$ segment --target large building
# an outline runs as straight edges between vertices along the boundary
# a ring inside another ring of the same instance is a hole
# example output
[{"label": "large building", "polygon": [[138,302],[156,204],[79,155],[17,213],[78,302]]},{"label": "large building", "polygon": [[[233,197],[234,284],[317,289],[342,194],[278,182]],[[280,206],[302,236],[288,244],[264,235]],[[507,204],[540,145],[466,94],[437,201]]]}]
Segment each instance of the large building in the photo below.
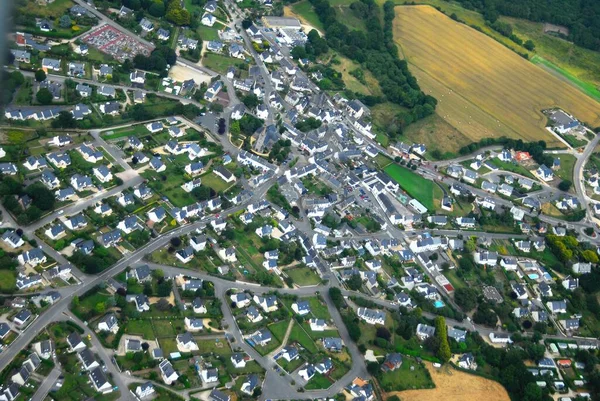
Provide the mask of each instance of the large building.
[{"label": "large building", "polygon": [[299,20],[295,18],[289,17],[264,16],[263,16],[262,21],[265,27],[276,29],[294,29],[301,30],[301,24]]}]

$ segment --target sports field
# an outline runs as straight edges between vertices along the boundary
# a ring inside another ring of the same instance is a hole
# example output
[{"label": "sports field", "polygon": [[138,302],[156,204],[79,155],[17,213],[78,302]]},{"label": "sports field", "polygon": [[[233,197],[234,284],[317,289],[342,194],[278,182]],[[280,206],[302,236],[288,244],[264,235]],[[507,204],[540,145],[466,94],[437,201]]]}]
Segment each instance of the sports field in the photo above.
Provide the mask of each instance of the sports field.
[{"label": "sports field", "polygon": [[431,211],[435,211],[434,201],[434,197],[441,198],[443,194],[440,188],[432,181],[426,179],[408,169],[395,164],[389,164],[384,170],[392,179],[396,181],[407,194],[416,199]]},{"label": "sports field", "polygon": [[487,36],[453,20],[429,6],[401,6],[396,8],[396,18],[394,22],[394,34],[402,53],[411,66],[411,70],[426,93],[430,93],[438,99],[437,113],[442,118],[473,141],[488,137],[506,136],[530,141],[543,139],[550,147],[565,147],[544,129],[546,120],[542,113],[542,109],[558,106],[573,114],[577,118],[592,126],[600,126],[600,103],[584,95],[574,87],[527,61]]}]

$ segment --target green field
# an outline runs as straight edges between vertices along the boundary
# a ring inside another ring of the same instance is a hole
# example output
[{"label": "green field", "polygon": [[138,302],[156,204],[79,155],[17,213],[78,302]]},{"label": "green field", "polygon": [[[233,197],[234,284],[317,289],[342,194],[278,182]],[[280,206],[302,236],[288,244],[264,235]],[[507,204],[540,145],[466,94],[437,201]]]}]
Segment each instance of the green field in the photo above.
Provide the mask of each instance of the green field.
[{"label": "green field", "polygon": [[568,70],[564,69],[557,65],[541,57],[542,56],[535,55],[531,60],[534,64],[542,66],[554,73],[557,74],[566,79],[575,86],[590,97],[600,101],[600,90],[592,83],[587,82],[583,81],[572,74]]},{"label": "green field", "polygon": [[298,342],[304,349],[313,354],[317,354],[318,350],[315,343],[305,331],[299,324],[295,323],[291,331],[288,342],[289,343]]},{"label": "green field", "polygon": [[268,328],[271,332],[274,338],[276,338],[280,343],[284,340],[285,334],[289,325],[289,321],[280,321],[280,322],[269,325]]},{"label": "green field", "polygon": [[127,334],[138,335],[142,336],[146,340],[153,340],[155,337],[154,332],[151,321],[143,320],[129,320],[125,329]]},{"label": "green field", "polygon": [[14,271],[10,270],[0,270],[0,291],[5,292],[11,292],[15,290],[16,282],[16,276]]},{"label": "green field", "polygon": [[427,180],[419,175],[407,169],[396,164],[391,164],[383,170],[404,189],[411,197],[416,199],[431,211],[435,211],[434,200],[434,190],[441,191],[433,181]]},{"label": "green field", "polygon": [[202,181],[202,185],[212,188],[215,192],[219,193],[227,190],[231,186],[236,184],[232,183],[228,183],[223,180],[212,172],[207,173],[207,174],[200,176]]},{"label": "green field", "polygon": [[567,154],[563,154],[555,156],[560,160],[560,167],[556,173],[562,180],[566,180],[573,181],[573,173],[575,164],[577,159],[573,155]]},{"label": "green field", "polygon": [[220,24],[215,24],[215,26],[211,27],[203,25],[200,25],[197,30],[197,32],[200,36],[201,39],[205,42],[210,41],[219,40],[218,31],[218,29],[216,29],[216,26],[220,26]]},{"label": "green field", "polygon": [[332,382],[326,377],[318,373],[305,385],[307,386],[303,387],[307,390],[314,390],[325,389],[329,388],[332,384]]},{"label": "green field", "polygon": [[217,72],[225,74],[230,66],[234,66],[238,64],[241,60],[234,58],[226,56],[213,53],[206,53],[202,59],[202,65]]},{"label": "green field", "polygon": [[[411,359],[405,357],[400,368],[394,371],[381,374],[379,378],[379,382],[382,388],[386,391],[398,391],[412,389],[434,388],[434,384],[427,369],[422,365]],[[410,369],[414,366],[414,370]]]},{"label": "green field", "polygon": [[[319,17],[314,10],[312,4],[307,0],[303,0],[292,5],[289,10],[286,6],[286,14],[293,14],[304,22],[312,26],[318,30],[322,32],[324,29]],[[291,8],[291,13],[289,12]]]},{"label": "green field", "polygon": [[285,272],[293,281],[296,284],[300,286],[318,285],[321,281],[320,277],[315,273],[313,269],[306,267],[299,267],[301,268],[286,269]]}]

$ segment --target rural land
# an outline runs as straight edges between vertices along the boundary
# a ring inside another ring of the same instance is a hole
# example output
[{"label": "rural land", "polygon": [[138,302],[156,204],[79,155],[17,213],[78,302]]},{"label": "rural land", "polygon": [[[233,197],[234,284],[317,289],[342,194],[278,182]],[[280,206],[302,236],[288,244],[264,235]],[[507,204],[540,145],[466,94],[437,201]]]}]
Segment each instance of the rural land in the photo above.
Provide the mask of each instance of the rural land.
[{"label": "rural land", "polygon": [[0,80],[0,401],[295,400],[377,401],[474,400],[575,401],[600,399],[600,2],[560,0],[415,0],[16,0],[0,16],[6,29]]}]

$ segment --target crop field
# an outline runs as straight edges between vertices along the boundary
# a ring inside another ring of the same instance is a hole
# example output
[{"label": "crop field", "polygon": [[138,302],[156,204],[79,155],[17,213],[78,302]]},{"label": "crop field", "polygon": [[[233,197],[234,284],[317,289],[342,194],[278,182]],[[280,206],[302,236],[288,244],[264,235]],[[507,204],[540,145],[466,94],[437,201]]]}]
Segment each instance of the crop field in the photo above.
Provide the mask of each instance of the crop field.
[{"label": "crop field", "polygon": [[395,8],[397,17],[394,22],[395,38],[423,90],[438,99],[438,115],[474,142],[487,137],[506,136],[530,141],[545,140],[549,147],[564,147],[561,143],[544,129],[546,119],[540,110],[552,107],[560,107],[575,115],[578,119],[593,126],[600,124],[600,103],[584,95],[571,85],[532,64],[485,35],[452,20],[430,6],[403,6]]},{"label": "crop field", "polygon": [[505,389],[497,382],[478,376],[451,369],[451,375],[444,369],[434,369],[429,362],[425,364],[435,384],[435,389],[410,390],[392,393],[387,393],[387,396],[396,395],[404,401],[414,401],[443,400],[447,401],[478,400],[484,399],[490,401],[509,401],[510,399]]}]

